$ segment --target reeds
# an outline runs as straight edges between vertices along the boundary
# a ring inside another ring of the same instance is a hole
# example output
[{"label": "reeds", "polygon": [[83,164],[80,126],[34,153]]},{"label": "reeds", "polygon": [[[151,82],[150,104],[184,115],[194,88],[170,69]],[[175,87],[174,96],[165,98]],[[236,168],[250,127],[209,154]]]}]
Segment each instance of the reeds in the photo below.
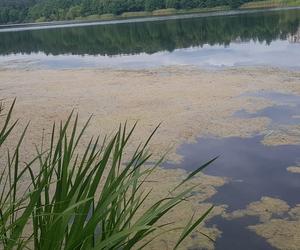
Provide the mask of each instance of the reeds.
[{"label": "reeds", "polygon": [[[143,207],[151,192],[143,189],[144,183],[155,168],[161,163],[163,158],[153,167],[143,167],[151,156],[147,149],[149,143],[157,128],[153,132],[145,143],[140,145],[128,160],[124,161],[124,152],[133,133],[136,125],[127,130],[127,124],[119,127],[118,131],[111,137],[100,142],[99,138],[91,138],[86,147],[81,152],[82,138],[90,120],[84,125],[82,129],[78,131],[78,117],[71,114],[65,122],[53,125],[48,147],[44,150],[36,149],[36,156],[24,166],[19,158],[21,146],[26,130],[20,135],[20,139],[12,152],[7,153],[6,167],[2,169],[0,177],[0,243],[2,249],[31,249],[42,250],[65,249],[130,249],[134,248],[143,249],[157,236],[157,232],[173,224],[172,222],[165,224],[160,223],[161,218],[181,203],[187,201],[195,186],[182,190],[181,185],[187,182],[202,169],[211,163],[211,161],[201,167],[192,173],[165,197],[146,208]],[[6,115],[1,116],[2,124],[0,135],[0,148],[18,122],[11,123],[11,118],[14,102]],[[187,222],[186,227],[182,228],[182,232],[174,249],[178,247],[187,236],[201,223],[212,208],[212,207],[202,215]],[[30,181],[24,188],[24,179]]]}]

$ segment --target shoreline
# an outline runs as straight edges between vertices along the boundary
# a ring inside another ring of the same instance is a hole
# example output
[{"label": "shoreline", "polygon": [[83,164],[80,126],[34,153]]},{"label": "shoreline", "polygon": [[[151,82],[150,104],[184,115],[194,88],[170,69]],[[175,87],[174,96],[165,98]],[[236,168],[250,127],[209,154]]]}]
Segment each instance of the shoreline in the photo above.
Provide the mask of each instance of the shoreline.
[{"label": "shoreline", "polygon": [[236,15],[266,12],[270,12],[286,10],[294,10],[300,9],[300,6],[295,6],[293,7],[286,7],[264,8],[247,9],[231,10],[207,11],[185,13],[174,14],[156,15],[137,17],[125,17],[117,16],[112,19],[106,20],[97,19],[95,20],[82,20],[60,21],[56,21],[36,23],[7,24],[0,25],[0,33],[5,32],[16,32],[30,30],[53,29],[57,28],[80,27],[102,25],[108,25],[128,23],[150,22],[180,19],[199,18],[203,17],[226,16],[231,16]]}]

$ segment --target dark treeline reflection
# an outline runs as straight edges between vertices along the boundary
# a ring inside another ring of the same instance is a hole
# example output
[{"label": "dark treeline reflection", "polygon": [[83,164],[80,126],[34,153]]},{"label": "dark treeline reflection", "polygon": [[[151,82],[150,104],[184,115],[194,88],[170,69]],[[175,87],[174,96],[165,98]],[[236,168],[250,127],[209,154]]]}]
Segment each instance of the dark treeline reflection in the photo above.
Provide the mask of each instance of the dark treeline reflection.
[{"label": "dark treeline reflection", "polygon": [[102,55],[135,54],[143,52],[151,54],[160,51],[172,51],[178,48],[186,48],[194,46],[201,46],[205,44],[216,45],[228,45],[233,41],[247,41],[251,39],[261,42],[271,43],[272,40],[279,39],[287,39],[287,35],[293,35],[298,31],[300,16],[300,10],[261,13],[232,16],[215,17],[175,20],[156,22],[134,23],[126,24],[106,25],[71,28],[64,28],[17,32],[0,33],[0,53],[3,55],[14,53],[25,53],[42,52],[55,55],[61,54],[90,55]]}]

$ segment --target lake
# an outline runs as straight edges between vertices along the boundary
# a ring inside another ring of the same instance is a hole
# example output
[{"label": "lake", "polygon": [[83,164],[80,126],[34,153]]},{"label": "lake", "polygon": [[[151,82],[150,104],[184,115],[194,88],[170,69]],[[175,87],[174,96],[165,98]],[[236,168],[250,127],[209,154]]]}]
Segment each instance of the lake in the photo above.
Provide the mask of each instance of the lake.
[{"label": "lake", "polygon": [[[171,162],[164,163],[164,169],[182,168],[189,172],[216,155],[221,156],[213,165],[205,170],[205,174],[227,178],[228,182],[217,189],[217,193],[205,201],[218,205],[226,205],[226,213],[234,219],[218,215],[207,222],[208,226],[217,227],[223,233],[215,242],[216,249],[229,250],[276,249],[267,242],[268,237],[263,237],[247,227],[268,222],[259,220],[258,204],[248,205],[268,197],[273,198],[270,209],[275,211],[269,219],[280,219],[285,223],[295,219],[291,214],[293,208],[300,205],[300,174],[288,172],[286,167],[300,165],[300,145],[296,143],[272,145],[263,142],[264,137],[274,132],[283,131],[294,139],[300,135],[286,130],[300,125],[300,97],[291,86],[285,89],[282,83],[299,82],[299,74],[291,74],[300,70],[300,9],[292,9],[238,14],[209,16],[196,15],[167,18],[155,18],[147,21],[127,22],[107,22],[82,26],[74,25],[38,29],[24,28],[0,29],[0,69],[51,69],[50,73],[42,71],[42,75],[30,72],[34,87],[18,85],[19,81],[26,75],[23,71],[11,82],[15,84],[10,93],[9,84],[2,88],[12,96],[20,92],[26,107],[43,104],[43,118],[51,105],[54,113],[58,102],[59,111],[71,103],[79,106],[79,102],[87,101],[89,106],[85,110],[97,112],[113,120],[122,117],[117,111],[127,107],[119,100],[135,99],[129,94],[139,87],[128,90],[133,81],[130,73],[121,71],[114,75],[114,71],[103,79],[101,73],[89,72],[83,75],[75,71],[82,68],[119,69],[152,69],[173,66],[188,66],[194,70],[205,69],[228,69],[229,75],[239,74],[233,69],[240,68],[255,68],[255,71],[246,71],[236,79],[231,77],[226,83],[234,82],[236,88],[242,88],[258,82],[252,92],[232,91],[221,100],[225,105],[216,102],[213,98],[209,99],[210,105],[205,106],[212,114],[217,108],[229,113],[226,104],[235,112],[223,124],[218,118],[205,126],[214,125],[218,128],[229,127],[228,123],[244,119],[254,120],[262,118],[269,119],[266,127],[262,121],[264,131],[251,131],[251,135],[245,132],[244,136],[218,136],[217,131],[206,129],[212,133],[198,138],[192,143],[183,143],[176,152],[183,157],[180,164]],[[169,109],[159,118],[174,114],[174,128],[171,132],[171,138],[180,126],[187,128],[186,134],[192,134],[193,126],[187,121],[196,115],[201,116],[196,122],[207,117],[209,112],[202,116],[198,98],[196,94],[191,102],[188,100],[193,91],[186,93],[184,88],[193,88],[186,82],[175,89],[175,93],[168,101],[180,111]],[[146,91],[139,103],[124,101],[133,112],[151,113],[148,108],[163,110],[167,105],[153,86],[166,77],[183,75],[182,80],[189,77],[189,71],[185,75],[179,70],[151,73],[147,71],[143,79],[137,74],[133,76],[146,86],[141,92]],[[92,89],[76,90],[78,83],[59,89],[62,84],[53,80],[60,69],[73,69],[69,73],[72,77],[65,77],[61,71],[59,76],[71,84],[73,75],[82,81],[88,79],[86,83]],[[247,98],[251,101],[264,100],[262,107],[255,110],[247,109],[248,100],[240,103],[238,98]],[[87,76],[95,73],[101,80],[109,79],[105,89],[97,88],[103,86]],[[209,94],[223,97],[213,89],[223,89],[223,85],[215,85],[212,79]],[[281,213],[276,211],[279,202],[285,202],[291,209]],[[44,90],[39,81],[39,77],[45,82],[48,77],[51,81]],[[101,92],[106,100],[97,107],[96,100],[100,100]],[[236,110],[230,106],[235,100],[238,106],[247,107]],[[189,81],[196,86],[202,75]],[[128,79],[124,88],[123,81],[115,82],[117,77]],[[280,85],[278,92],[263,89],[275,87]],[[272,78],[267,74],[284,69]],[[123,90],[124,96],[115,97],[116,92]],[[184,121],[177,124],[176,115],[181,116]],[[202,85],[198,83],[197,94],[202,91]],[[267,83],[273,79],[277,81],[274,86]],[[219,80],[227,77],[226,72],[220,78],[209,78]],[[170,87],[163,89],[162,93],[169,93]],[[244,216],[236,217],[236,211],[240,211]],[[60,98],[66,100],[64,104],[56,101]],[[170,82],[175,85],[173,81],[165,80],[165,86]],[[243,130],[239,125],[233,128]],[[155,124],[149,114],[151,124]],[[192,116],[184,116],[190,112]],[[35,114],[38,110],[29,114]]]},{"label": "lake", "polygon": [[64,68],[96,67],[109,68],[150,68],[164,66],[187,65],[211,68],[242,66],[269,66],[300,69],[300,9],[293,10],[276,10],[264,12],[237,14],[222,16],[208,16],[187,18],[187,16],[174,18],[167,20],[154,19],[150,22],[109,23],[80,27],[64,27],[48,29],[32,30],[19,28],[15,29],[11,28],[4,32],[0,32],[0,65],[8,67],[26,67],[33,66],[37,67]]}]

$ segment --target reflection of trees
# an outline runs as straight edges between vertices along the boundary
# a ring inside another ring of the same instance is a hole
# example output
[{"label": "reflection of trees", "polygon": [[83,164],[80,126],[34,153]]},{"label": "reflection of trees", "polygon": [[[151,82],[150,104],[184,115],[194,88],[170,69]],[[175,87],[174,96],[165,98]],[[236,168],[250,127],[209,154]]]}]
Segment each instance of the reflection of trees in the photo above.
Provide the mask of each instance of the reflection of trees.
[{"label": "reflection of trees", "polygon": [[262,14],[251,14],[234,16],[162,21],[156,22],[123,24],[70,28],[55,29],[5,33],[0,33],[0,54],[19,53],[44,52],[47,54],[92,54],[110,55],[123,54],[133,54],[144,52],[151,54],[159,51],[166,50],[171,51],[177,48],[185,48],[193,46],[201,46],[205,44],[216,45],[228,45],[232,40],[247,41],[251,39],[257,41],[270,43],[275,39],[286,39],[289,34],[294,34],[298,31],[300,16],[300,12],[296,10],[292,11],[272,12]]}]

